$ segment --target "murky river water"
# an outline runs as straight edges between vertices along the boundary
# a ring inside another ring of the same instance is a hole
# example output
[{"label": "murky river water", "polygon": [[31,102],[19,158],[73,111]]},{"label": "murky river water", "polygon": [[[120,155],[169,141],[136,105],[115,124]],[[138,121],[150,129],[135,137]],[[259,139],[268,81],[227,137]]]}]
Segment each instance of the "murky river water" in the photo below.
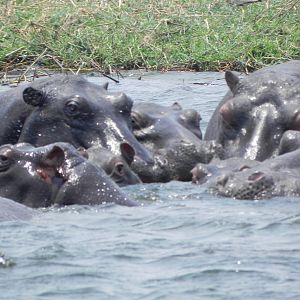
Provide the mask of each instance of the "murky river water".
[{"label": "murky river water", "polygon": [[[72,207],[43,211],[31,220],[0,223],[0,251],[12,265],[5,268],[0,257],[0,299],[90,299],[240,299],[300,299],[300,198],[278,198],[262,201],[240,201],[228,198],[217,197],[206,192],[204,188],[187,183],[171,182],[166,184],[145,184],[123,188],[134,198],[143,202],[145,206],[130,208],[112,205],[89,207]],[[110,81],[110,89],[127,92],[134,101],[151,101],[167,105],[177,101],[185,108],[195,108],[202,114],[201,129],[204,131],[210,116],[227,89],[221,73],[198,73],[170,72],[166,73],[144,73],[139,81],[140,74],[124,77],[118,85]],[[106,78],[90,77],[93,82],[106,82]]]}]

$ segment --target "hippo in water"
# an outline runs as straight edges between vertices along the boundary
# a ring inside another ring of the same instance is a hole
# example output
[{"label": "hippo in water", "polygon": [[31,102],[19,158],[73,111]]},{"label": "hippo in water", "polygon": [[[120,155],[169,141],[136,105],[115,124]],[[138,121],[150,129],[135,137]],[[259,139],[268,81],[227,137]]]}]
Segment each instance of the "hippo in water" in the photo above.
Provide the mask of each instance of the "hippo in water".
[{"label": "hippo in water", "polygon": [[65,143],[56,143],[36,148],[29,144],[25,143],[20,143],[15,145],[8,144],[0,146],[0,196],[8,198],[33,208],[42,207],[47,207],[53,205],[92,204],[98,204],[110,202],[122,205],[133,206],[138,204],[124,195],[118,186],[107,176],[103,170],[95,166],[80,154],[72,145]]},{"label": "hippo in water", "polygon": [[298,149],[266,160],[262,162],[258,162],[255,166],[227,173],[222,175],[219,179],[209,183],[208,187],[213,192],[228,197],[232,197],[238,199],[246,199],[250,200],[259,199],[265,199],[277,196],[300,196],[300,149]]},{"label": "hippo in water", "polygon": [[256,166],[261,163],[258,161],[237,157],[233,157],[223,160],[218,159],[214,159],[208,164],[199,163],[191,170],[192,176],[192,182],[196,184],[202,184],[206,183],[211,185],[221,181],[224,177],[228,176],[228,174],[242,171]]},{"label": "hippo in water", "polygon": [[14,201],[6,198],[0,197],[0,222],[6,221],[21,220],[27,220],[31,219],[35,214],[36,216],[36,211],[28,207]]},{"label": "hippo in water", "polygon": [[223,146],[226,158],[233,157],[242,157],[248,159],[263,161],[267,158],[277,155],[280,141],[285,131],[290,130],[300,130],[300,61],[291,61],[286,63],[270,66],[257,71],[247,76],[242,80],[230,70],[225,73],[225,78],[230,90],[221,102],[216,109],[209,122],[204,139],[207,140],[215,140]]},{"label": "hippo in water", "polygon": [[100,86],[92,83],[77,75],[55,75],[55,76],[38,79],[29,84],[24,84],[0,94],[2,122],[0,130],[0,144],[14,144],[18,142],[27,142],[36,146],[41,146],[56,142],[66,142],[78,147],[88,148],[96,144],[111,150],[114,154],[119,154],[119,142],[127,142],[133,147],[137,156],[147,162],[152,161],[148,152],[136,139],[132,133],[130,115],[133,101],[123,93],[111,93],[107,91],[107,85]]},{"label": "hippo in water", "polygon": [[120,149],[121,155],[114,154],[109,150],[105,148],[97,146],[93,146],[85,151],[84,155],[95,165],[101,168],[108,174],[110,178],[120,186],[125,186],[134,184],[143,183],[139,177],[130,167],[134,159],[135,152],[131,145],[127,143],[120,143]]},{"label": "hippo in water", "polygon": [[166,182],[173,180],[189,181],[192,177],[190,171],[193,166],[198,162],[208,163],[213,157],[221,155],[222,151],[221,146],[213,141],[202,141],[202,133],[200,129],[200,122],[201,118],[198,112],[192,109],[184,109],[176,102],[170,106],[164,106],[153,103],[142,103],[134,104],[131,116],[133,125],[133,132],[139,142],[145,146],[153,155],[154,159],[154,166],[147,166],[142,162],[133,162],[132,168],[139,176],[143,182]]}]

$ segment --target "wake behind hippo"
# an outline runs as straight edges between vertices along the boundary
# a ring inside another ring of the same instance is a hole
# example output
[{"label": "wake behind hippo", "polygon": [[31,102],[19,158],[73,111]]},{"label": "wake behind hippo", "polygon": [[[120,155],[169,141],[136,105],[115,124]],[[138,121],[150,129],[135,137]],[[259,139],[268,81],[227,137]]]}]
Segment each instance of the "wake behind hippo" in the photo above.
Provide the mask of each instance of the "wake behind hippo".
[{"label": "wake behind hippo", "polygon": [[65,143],[56,143],[41,147],[36,148],[29,144],[24,143],[13,145],[4,145],[0,147],[0,196],[8,198],[33,208],[42,207],[47,207],[53,205],[89,204],[114,203],[122,205],[133,206],[138,204],[134,201],[129,199],[120,189],[105,173],[102,169],[96,167],[80,154],[72,145]]},{"label": "wake behind hippo", "polygon": [[78,75],[54,75],[54,76],[38,79],[29,84],[23,84],[16,88],[11,89],[0,94],[1,112],[0,145],[7,144],[14,144],[18,142],[27,142],[37,146],[41,146],[56,142],[66,142],[78,147],[88,148],[94,145],[100,145],[119,155],[119,142],[127,142],[133,147],[137,156],[142,160],[149,162],[151,158],[148,152],[136,139],[132,133],[130,115],[133,101],[123,93],[110,93],[107,89],[107,85],[100,86],[92,83]]},{"label": "wake behind hippo", "polygon": [[241,80],[233,72],[227,71],[225,74],[225,78],[230,90],[218,106],[210,120],[205,135],[205,140],[215,140],[223,146],[226,158],[233,157],[241,157],[248,159],[263,161],[267,158],[278,155],[278,150],[282,136],[286,130],[300,130],[300,61],[291,61],[286,63],[270,66],[257,71],[253,73]]}]

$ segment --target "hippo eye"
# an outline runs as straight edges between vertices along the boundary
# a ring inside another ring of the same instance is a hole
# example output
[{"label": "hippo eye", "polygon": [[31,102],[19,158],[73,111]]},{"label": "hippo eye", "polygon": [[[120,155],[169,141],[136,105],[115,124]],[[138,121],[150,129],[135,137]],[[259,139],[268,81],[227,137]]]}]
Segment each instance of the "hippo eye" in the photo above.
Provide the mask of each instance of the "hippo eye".
[{"label": "hippo eye", "polygon": [[132,112],[131,115],[131,121],[133,129],[140,129],[140,122],[138,114],[134,112]]},{"label": "hippo eye", "polygon": [[75,116],[79,114],[80,113],[79,106],[78,102],[77,102],[73,100],[66,102],[65,108],[64,110],[67,115],[71,116]]},{"label": "hippo eye", "polygon": [[131,112],[131,118],[132,126],[133,130],[139,130],[146,127],[150,126],[150,122],[149,117],[145,114],[140,114],[136,112]]},{"label": "hippo eye", "polygon": [[6,171],[9,167],[10,165],[10,161],[6,156],[2,155],[0,155],[0,172]]}]

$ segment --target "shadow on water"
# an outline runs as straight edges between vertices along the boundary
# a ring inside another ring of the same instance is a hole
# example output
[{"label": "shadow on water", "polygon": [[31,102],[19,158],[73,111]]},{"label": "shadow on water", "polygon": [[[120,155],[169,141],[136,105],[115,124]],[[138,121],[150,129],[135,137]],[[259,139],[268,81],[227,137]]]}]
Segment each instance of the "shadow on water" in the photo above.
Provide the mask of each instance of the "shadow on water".
[{"label": "shadow on water", "polygon": [[[144,204],[140,207],[123,207],[112,205],[41,210],[38,215],[27,221],[0,222],[0,250],[16,265],[11,268],[0,268],[0,299],[180,299],[300,299],[300,271],[300,233],[299,198],[279,198],[263,201],[238,201],[233,199],[217,197],[206,192],[204,188],[187,183],[173,181],[166,184],[143,184],[124,188],[125,192]],[[134,101],[150,101],[168,105],[176,101],[186,108],[193,108],[199,111],[202,117],[201,128],[203,132],[214,109],[227,90],[222,73],[190,73],[186,72],[150,73],[128,72],[118,83],[110,82],[109,90],[126,92]],[[89,80],[99,84],[108,81],[104,77],[88,76]]]}]

